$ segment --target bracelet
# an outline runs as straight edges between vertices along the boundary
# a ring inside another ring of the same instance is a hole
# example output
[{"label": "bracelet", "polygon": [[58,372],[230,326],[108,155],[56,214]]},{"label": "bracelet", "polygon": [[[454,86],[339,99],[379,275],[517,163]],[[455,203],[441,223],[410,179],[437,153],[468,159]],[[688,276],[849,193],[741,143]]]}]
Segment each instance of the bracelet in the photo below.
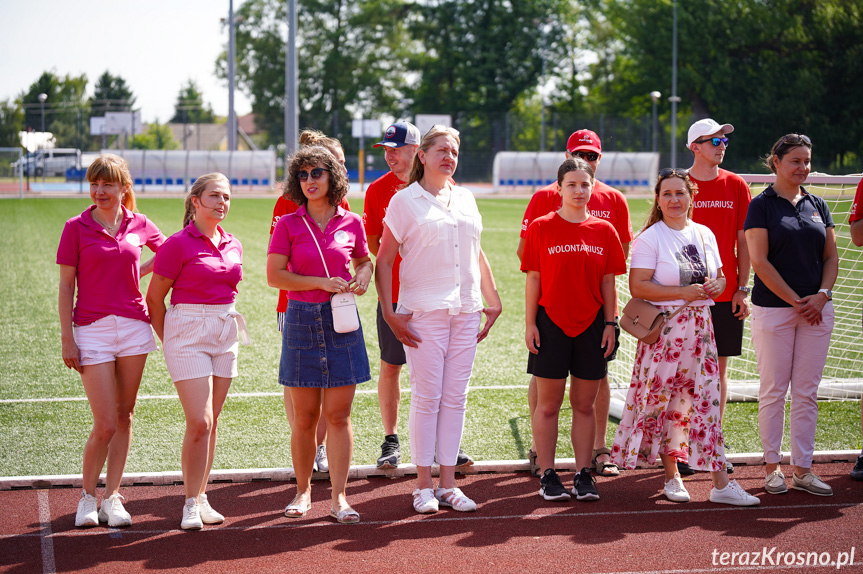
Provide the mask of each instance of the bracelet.
[{"label": "bracelet", "polygon": [[608,326],[613,326],[617,327],[618,325],[617,321],[616,320],[614,321],[605,321],[605,325]]}]

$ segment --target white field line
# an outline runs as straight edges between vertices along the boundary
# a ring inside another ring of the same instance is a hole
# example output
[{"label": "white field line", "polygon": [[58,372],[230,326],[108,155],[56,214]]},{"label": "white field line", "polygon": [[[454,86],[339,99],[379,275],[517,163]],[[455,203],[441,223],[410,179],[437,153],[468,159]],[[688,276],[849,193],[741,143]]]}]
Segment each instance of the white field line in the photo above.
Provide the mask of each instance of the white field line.
[{"label": "white field line", "polygon": [[[358,528],[365,526],[394,526],[417,523],[432,527],[441,522],[455,522],[466,523],[498,520],[502,521],[570,518],[591,520],[597,517],[630,517],[633,523],[637,523],[639,517],[701,513],[761,513],[777,511],[834,508],[860,509],[861,504],[850,503],[809,504],[780,506],[694,508],[629,511],[581,512],[562,513],[556,508],[543,508],[529,514],[484,516],[479,514],[462,514],[447,516],[424,516],[414,515],[407,518],[395,520],[364,521],[352,526]],[[186,531],[178,529],[146,529],[126,528],[120,529],[94,528],[92,529],[76,529],[50,534],[52,538],[108,535],[116,538],[118,533],[123,536],[138,535],[150,536],[176,533],[186,535]],[[207,531],[214,533],[225,531],[242,531],[276,529],[321,528],[333,527],[343,529],[343,526],[325,519],[311,524],[300,524],[288,522],[273,524],[207,527]],[[27,532],[18,534],[0,534],[0,539],[41,536],[42,532]],[[716,571],[711,569],[699,570],[685,569],[687,570],[661,570],[651,574],[686,572],[709,572]],[[274,510],[274,515],[282,512]]]},{"label": "white field line", "polygon": [[[88,401],[86,397],[48,397],[44,398],[0,399],[0,404],[33,403],[74,402]],[[228,398],[280,397],[284,396],[282,391],[272,391],[270,392],[259,392],[229,393]],[[494,386],[477,386],[469,387],[469,391],[496,390],[504,390],[527,389],[528,385],[498,385]],[[175,400],[179,398],[175,393],[168,395],[139,395],[136,400]],[[377,388],[356,390],[356,394],[377,394]],[[408,388],[402,388],[400,392],[409,394],[412,391]]]},{"label": "white field line", "polygon": [[38,535],[40,538],[41,544],[42,568],[43,574],[55,574],[56,570],[52,531],[49,498],[49,493],[45,490],[40,490],[37,494],[40,528]]}]

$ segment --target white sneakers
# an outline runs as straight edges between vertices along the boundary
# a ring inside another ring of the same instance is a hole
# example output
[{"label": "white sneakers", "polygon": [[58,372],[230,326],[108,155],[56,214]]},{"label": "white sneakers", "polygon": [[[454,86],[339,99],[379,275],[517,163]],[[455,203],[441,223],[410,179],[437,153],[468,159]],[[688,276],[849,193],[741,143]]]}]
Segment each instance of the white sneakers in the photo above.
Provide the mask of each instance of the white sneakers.
[{"label": "white sneakers", "polygon": [[199,497],[199,513],[203,524],[219,524],[224,522],[225,518],[223,515],[213,509],[208,501],[207,495],[202,493]]},{"label": "white sneakers", "polygon": [[313,470],[320,472],[325,473],[329,472],[328,459],[325,445],[322,444],[317,447]]},{"label": "white sneakers", "polygon": [[[117,493],[109,497],[103,498],[98,516],[99,522],[107,523],[109,527],[123,527],[132,525],[132,520],[130,515],[125,509],[122,503],[125,499],[121,494]],[[80,502],[79,504],[79,513],[80,511]]]},{"label": "white sneakers", "polygon": [[732,505],[737,506],[755,506],[760,504],[760,499],[747,493],[735,480],[731,480],[726,487],[720,490],[715,487],[711,489],[709,500],[712,502]]},{"label": "white sneakers", "polygon": [[97,502],[95,497],[86,493],[86,491],[82,490],[82,495],[77,507],[75,522],[75,527],[93,527],[98,526],[99,522],[97,507]]},{"label": "white sneakers", "polygon": [[679,474],[675,474],[672,479],[665,483],[664,488],[664,494],[667,499],[674,502],[690,502],[690,496],[684,485],[682,480]]},{"label": "white sneakers", "polygon": [[413,506],[416,512],[421,513],[434,513],[438,511],[439,507],[438,499],[435,496],[433,489],[429,488],[425,489],[416,489],[413,493]]},{"label": "white sneakers", "polygon": [[436,488],[434,496],[441,506],[446,506],[451,507],[455,510],[463,512],[475,511],[477,508],[476,502],[469,498],[458,488],[455,487],[451,489]]},{"label": "white sneakers", "polygon": [[203,528],[203,522],[200,515],[200,506],[196,498],[191,497],[186,500],[183,508],[182,519],[180,527],[185,530],[198,530]]}]

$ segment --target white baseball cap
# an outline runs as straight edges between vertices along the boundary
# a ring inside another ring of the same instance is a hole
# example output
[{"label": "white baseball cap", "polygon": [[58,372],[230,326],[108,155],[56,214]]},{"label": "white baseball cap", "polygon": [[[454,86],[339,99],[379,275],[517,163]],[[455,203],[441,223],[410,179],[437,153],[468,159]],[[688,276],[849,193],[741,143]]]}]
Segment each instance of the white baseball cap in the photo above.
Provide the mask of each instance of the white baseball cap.
[{"label": "white baseball cap", "polygon": [[687,148],[690,148],[693,142],[705,136],[719,132],[724,135],[734,131],[734,126],[730,124],[720,124],[710,118],[705,118],[692,124],[688,132],[688,139]]}]

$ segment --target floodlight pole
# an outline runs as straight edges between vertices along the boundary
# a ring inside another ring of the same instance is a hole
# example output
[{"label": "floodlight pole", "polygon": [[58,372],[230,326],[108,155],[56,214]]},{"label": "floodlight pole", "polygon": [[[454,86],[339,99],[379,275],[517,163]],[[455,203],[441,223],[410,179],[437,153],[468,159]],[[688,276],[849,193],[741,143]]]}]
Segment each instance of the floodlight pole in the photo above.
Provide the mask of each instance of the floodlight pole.
[{"label": "floodlight pole", "polygon": [[285,92],[286,96],[284,113],[285,139],[285,149],[286,157],[293,155],[298,147],[298,126],[299,122],[298,113],[298,63],[296,34],[297,26],[297,11],[296,0],[287,0],[287,18],[288,34],[285,65]]},{"label": "floodlight pole", "polygon": [[45,130],[45,102],[48,97],[46,93],[40,93],[37,97],[41,107],[41,130],[44,134]]},{"label": "floodlight pole", "polygon": [[671,103],[671,167],[676,169],[677,165],[676,131],[677,127],[677,104],[682,100],[677,95],[677,43],[678,38],[677,23],[677,1],[673,1],[673,40],[672,63],[672,96],[668,98]]},{"label": "floodlight pole", "polygon": [[661,97],[661,93],[658,91],[652,91],[650,94],[652,102],[652,122],[651,126],[652,138],[652,151],[656,152],[658,148],[658,137],[657,114],[657,105],[658,101]]},{"label": "floodlight pole", "polygon": [[236,47],[235,26],[233,6],[233,0],[229,0],[229,14],[228,18],[229,32],[228,63],[229,96],[228,109],[228,120],[227,124],[228,134],[228,151],[235,151],[237,148],[237,121],[234,104]]}]

